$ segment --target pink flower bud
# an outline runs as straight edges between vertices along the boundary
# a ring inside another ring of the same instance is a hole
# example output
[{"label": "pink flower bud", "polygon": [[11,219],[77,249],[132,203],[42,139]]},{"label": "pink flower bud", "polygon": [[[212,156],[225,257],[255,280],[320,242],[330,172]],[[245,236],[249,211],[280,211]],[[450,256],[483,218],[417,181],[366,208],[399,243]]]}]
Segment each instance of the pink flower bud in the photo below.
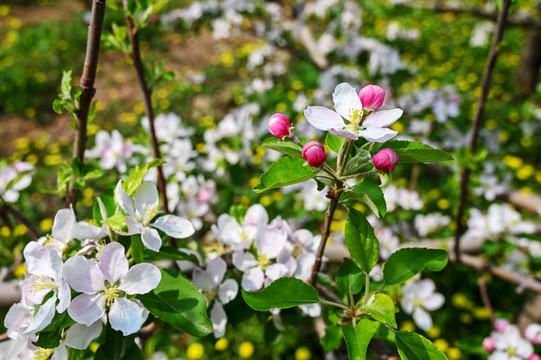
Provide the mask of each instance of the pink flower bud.
[{"label": "pink flower bud", "polygon": [[328,156],[325,152],[324,146],[320,143],[316,141],[311,141],[304,145],[302,152],[302,156],[308,163],[312,167],[317,167],[322,166]]},{"label": "pink flower bud", "polygon": [[487,352],[491,352],[495,350],[495,343],[493,339],[489,337],[486,337],[483,341],[482,345],[485,351],[486,350]]},{"label": "pink flower bud", "polygon": [[528,325],[524,331],[524,337],[534,344],[539,345],[537,344],[541,344],[541,325],[535,323],[533,324]]},{"label": "pink flower bud", "polygon": [[397,165],[399,158],[397,154],[390,148],[386,148],[381,150],[373,156],[373,162],[375,167],[381,171],[390,172],[394,171]]},{"label": "pink flower bud", "polygon": [[539,360],[541,359],[540,356],[534,353],[535,354],[530,355],[527,360]]},{"label": "pink flower bud", "polygon": [[509,328],[510,324],[508,320],[500,318],[499,318],[495,320],[494,327],[495,330],[500,333],[505,333],[508,328]]},{"label": "pink flower bud", "polygon": [[359,95],[363,108],[366,108],[371,110],[375,110],[379,109],[382,105],[385,98],[386,92],[380,87],[376,85],[368,85],[360,90]]},{"label": "pink flower bud", "polygon": [[269,130],[271,135],[276,138],[280,140],[287,136],[291,136],[291,123],[285,115],[277,113],[270,117],[269,122]]}]

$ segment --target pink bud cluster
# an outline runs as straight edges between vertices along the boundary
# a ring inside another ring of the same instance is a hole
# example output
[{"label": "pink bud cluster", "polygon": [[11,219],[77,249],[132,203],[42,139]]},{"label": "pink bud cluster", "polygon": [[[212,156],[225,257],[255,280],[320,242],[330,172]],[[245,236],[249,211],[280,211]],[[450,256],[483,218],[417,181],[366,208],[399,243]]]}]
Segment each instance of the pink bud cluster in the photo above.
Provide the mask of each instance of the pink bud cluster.
[{"label": "pink bud cluster", "polygon": [[375,167],[379,170],[386,172],[390,172],[394,171],[397,165],[399,158],[397,154],[390,148],[386,148],[381,150],[373,156],[373,162]]},{"label": "pink bud cluster", "polygon": [[310,141],[304,145],[302,152],[302,156],[308,163],[312,167],[318,167],[322,166],[325,161],[327,157],[324,147],[322,144],[316,141]]}]

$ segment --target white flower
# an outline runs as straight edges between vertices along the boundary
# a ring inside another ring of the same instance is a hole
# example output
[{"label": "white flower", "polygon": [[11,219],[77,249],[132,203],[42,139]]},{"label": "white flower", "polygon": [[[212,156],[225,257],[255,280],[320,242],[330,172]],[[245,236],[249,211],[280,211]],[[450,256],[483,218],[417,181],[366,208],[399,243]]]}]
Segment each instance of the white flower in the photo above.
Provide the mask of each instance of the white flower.
[{"label": "white flower", "polygon": [[158,213],[159,200],[156,186],[153,182],[146,181],[142,183],[133,195],[133,199],[123,190],[121,181],[119,181],[116,187],[115,194],[117,202],[122,209],[127,212],[130,216],[126,217],[128,229],[126,233],[122,232],[121,235],[126,235],[141,234],[141,240],[146,247],[157,252],[163,244],[157,229],[161,230],[169,236],[176,238],[185,238],[191,236],[195,231],[193,225],[186,219],[173,215],[165,215],[150,223]]},{"label": "white flower", "polygon": [[492,332],[491,336],[494,341],[495,349],[488,358],[490,360],[526,360],[529,356],[533,354],[533,347],[530,342],[521,337],[519,329],[516,325],[511,325],[503,333],[495,332],[497,331]]},{"label": "white flower", "polygon": [[408,314],[413,314],[413,320],[422,330],[427,331],[432,327],[432,320],[430,314],[426,311],[433,311],[439,309],[444,304],[445,300],[444,296],[442,294],[434,292],[435,288],[434,283],[430,278],[407,283],[404,287],[404,294],[401,304],[404,311]]},{"label": "white flower", "polygon": [[[0,198],[6,202],[16,202],[19,198],[19,192],[29,186],[32,181],[32,171],[34,170],[34,166],[29,163],[20,161],[10,166],[6,166],[2,169],[0,169]],[[25,173],[27,173],[21,177],[17,181],[17,177]]]},{"label": "white flower", "polygon": [[238,223],[236,219],[228,214],[223,214],[218,217],[217,221],[217,225],[213,225],[211,228],[217,239],[222,243],[231,247],[232,250],[241,250],[250,246],[253,240],[257,238],[267,225],[269,220],[268,215],[265,209],[262,205],[256,204],[249,208],[244,218],[242,226]]},{"label": "white flower", "polygon": [[72,319],[81,324],[89,326],[105,315],[106,309],[108,309],[108,317],[112,328],[121,331],[125,336],[138,332],[148,315],[148,311],[142,306],[138,300],[130,300],[125,295],[145,294],[157,287],[161,279],[161,274],[158,268],[152,264],[144,263],[137,264],[129,268],[129,264],[124,252],[124,247],[116,241],[105,246],[99,256],[99,261],[78,256],[68,259],[64,265],[64,278],[75,291],[83,293],[72,300],[68,308],[68,313]]},{"label": "white flower", "polygon": [[312,106],[307,108],[304,112],[306,118],[311,125],[318,129],[327,131],[336,136],[357,140],[359,136],[373,142],[384,142],[389,140],[396,136],[397,132],[387,128],[402,116],[402,109],[383,110],[375,112],[369,115],[363,120],[363,106],[355,89],[345,82],[337,85],[333,94],[333,99],[336,112],[325,107],[319,106]]}]

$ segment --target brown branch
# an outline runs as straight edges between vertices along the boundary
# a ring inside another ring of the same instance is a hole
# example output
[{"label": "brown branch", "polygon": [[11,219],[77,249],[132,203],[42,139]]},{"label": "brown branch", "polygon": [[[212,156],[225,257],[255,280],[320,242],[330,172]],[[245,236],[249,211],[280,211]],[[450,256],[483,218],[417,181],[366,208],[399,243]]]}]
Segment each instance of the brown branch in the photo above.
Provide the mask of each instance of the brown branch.
[{"label": "brown branch", "polygon": [[39,233],[25,216],[20,213],[14,208],[10,205],[6,203],[4,203],[2,207],[6,213],[10,213],[17,221],[25,226],[29,232],[36,240],[39,239],[40,235]]},{"label": "brown branch", "polygon": [[[96,76],[100,46],[100,42],[106,5],[106,0],[94,0],[93,3],[90,23],[88,33],[88,37],[84,67],[80,83],[82,91],[79,101],[79,107],[75,113],[77,120],[77,131],[75,136],[73,152],[73,158],[79,158],[82,164],[84,160],[84,153],[86,148],[87,136],[88,115],[95,91],[94,84]],[[65,204],[67,208],[71,204],[76,205],[79,190],[74,187],[74,180],[72,180],[69,185],[68,195]]]},{"label": "brown branch", "polygon": [[492,306],[490,300],[488,293],[486,282],[484,275],[484,272],[482,272],[479,277],[478,281],[480,292],[480,293],[484,306],[489,310],[490,318],[492,325],[494,325],[495,321],[494,311]]},{"label": "brown branch", "polygon": [[[151,99],[152,90],[149,86],[145,77],[144,67],[141,56],[138,28],[134,24],[133,20],[127,12],[127,0],[123,0],[124,8],[126,12],[126,16],[125,16],[127,27],[129,31],[131,43],[131,55],[136,71],[138,80],[143,96],[143,100],[146,114],[149,121],[149,125],[152,145],[155,159],[162,159],[161,155],[155,129],[154,119],[154,112]],[[158,175],[158,185],[161,195],[163,203],[163,208],[166,213],[169,213],[168,201],[166,193],[165,179],[163,173],[163,169],[161,165],[157,167]]]},{"label": "brown branch", "polygon": [[0,334],[0,342],[6,341],[10,339],[8,335],[6,334],[8,333],[2,333],[4,334]]},{"label": "brown branch", "polygon": [[[502,39],[511,0],[504,0],[502,6],[498,19],[496,30],[485,69],[483,75],[481,96],[479,100],[472,126],[472,134],[469,146],[469,150],[471,157],[476,152],[478,136],[482,118],[484,113],[485,104],[488,97],[492,73],[494,68],[499,51],[498,47]],[[460,262],[460,240],[464,230],[463,217],[468,195],[469,178],[471,170],[469,164],[469,159],[467,159],[461,178],[460,194],[456,220],[455,243],[454,249],[457,262]]]},{"label": "brown branch", "polygon": [[0,292],[2,295],[0,298],[0,308],[7,308],[16,303],[20,301],[21,297],[21,290],[19,286],[14,282],[0,282]]}]

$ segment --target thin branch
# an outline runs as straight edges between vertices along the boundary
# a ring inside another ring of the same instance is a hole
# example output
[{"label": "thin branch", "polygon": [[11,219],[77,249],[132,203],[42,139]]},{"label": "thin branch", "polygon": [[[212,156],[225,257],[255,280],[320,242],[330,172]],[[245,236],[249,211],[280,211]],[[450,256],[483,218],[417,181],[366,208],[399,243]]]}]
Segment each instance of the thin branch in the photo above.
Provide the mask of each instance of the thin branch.
[{"label": "thin branch", "polygon": [[495,321],[494,311],[492,306],[490,300],[488,293],[486,282],[484,275],[484,272],[482,272],[479,277],[478,281],[480,292],[481,297],[484,305],[489,310],[490,318],[492,325],[494,325]]},{"label": "thin branch", "polygon": [[[154,112],[151,99],[152,90],[149,86],[145,77],[144,66],[142,60],[139,39],[139,34],[138,30],[129,14],[126,12],[126,16],[125,16],[127,27],[129,31],[131,43],[131,55],[136,71],[138,80],[143,96],[143,100],[146,114],[149,121],[149,125],[152,145],[155,159],[161,159],[162,158],[156,134],[154,120]],[[163,169],[161,165],[157,167],[158,175],[158,185],[161,195],[163,203],[163,208],[165,213],[169,213],[168,201],[166,193],[165,179],[163,173]],[[124,8],[127,11],[127,0],[123,0]]]},{"label": "thin branch", "polygon": [[25,216],[20,213],[14,208],[10,205],[6,203],[5,202],[2,206],[5,212],[11,214],[17,221],[25,226],[29,232],[36,240],[39,239],[40,235],[39,233]]},{"label": "thin branch", "polygon": [[[106,5],[106,0],[94,0],[93,3],[90,23],[88,33],[88,37],[84,67],[80,83],[82,93],[79,100],[79,109],[75,112],[77,119],[77,131],[75,136],[73,152],[73,158],[77,158],[84,163],[84,155],[86,147],[87,137],[88,116],[93,97],[95,93],[94,83],[96,76],[100,46],[100,42]],[[67,208],[71,204],[76,204],[78,195],[78,189],[74,188],[74,181],[72,180],[69,185],[68,195],[65,204]]]},{"label": "thin branch", "polygon": [[[483,75],[481,96],[478,103],[472,127],[472,135],[470,140],[469,149],[471,156],[476,152],[478,136],[482,118],[484,113],[485,104],[488,97],[492,73],[494,68],[499,51],[498,47],[502,39],[511,0],[504,0],[501,11],[499,15],[496,30],[485,69]],[[460,195],[456,219],[455,244],[454,249],[457,262],[460,262],[460,240],[464,229],[463,218],[465,207],[467,202],[470,172],[471,172],[469,161],[467,159],[461,178]]]},{"label": "thin branch", "polygon": [[10,339],[8,335],[6,334],[8,333],[2,333],[4,334],[0,334],[0,342],[6,341]]}]

